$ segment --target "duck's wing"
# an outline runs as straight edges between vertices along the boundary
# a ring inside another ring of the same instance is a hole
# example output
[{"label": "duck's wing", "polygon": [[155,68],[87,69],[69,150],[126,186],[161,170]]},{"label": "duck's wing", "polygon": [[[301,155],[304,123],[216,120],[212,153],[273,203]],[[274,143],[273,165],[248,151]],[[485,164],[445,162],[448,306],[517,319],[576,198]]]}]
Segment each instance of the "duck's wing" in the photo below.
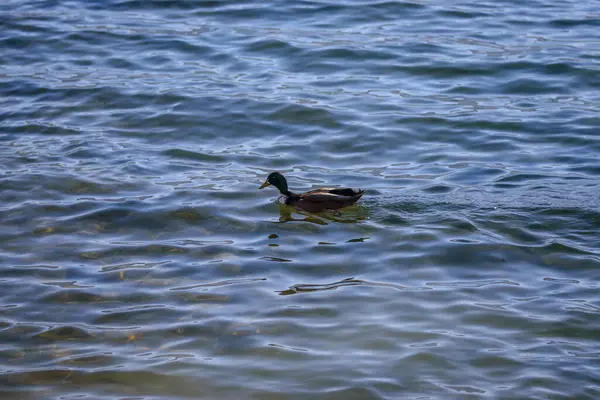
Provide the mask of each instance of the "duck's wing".
[{"label": "duck's wing", "polygon": [[[348,196],[329,192],[320,189],[299,195],[293,199],[291,205],[295,206],[310,212],[318,212],[326,210],[335,210],[349,206],[355,203],[364,193],[364,191],[355,191],[351,189],[345,189],[348,190],[352,190],[352,196]],[[342,192],[346,194],[350,192]]]},{"label": "duck's wing", "polygon": [[358,195],[362,196],[364,192],[363,190],[350,188],[339,187],[337,188],[321,188],[317,189],[304,193],[304,195],[312,196],[318,194],[329,195],[333,195],[347,197],[353,197]]}]

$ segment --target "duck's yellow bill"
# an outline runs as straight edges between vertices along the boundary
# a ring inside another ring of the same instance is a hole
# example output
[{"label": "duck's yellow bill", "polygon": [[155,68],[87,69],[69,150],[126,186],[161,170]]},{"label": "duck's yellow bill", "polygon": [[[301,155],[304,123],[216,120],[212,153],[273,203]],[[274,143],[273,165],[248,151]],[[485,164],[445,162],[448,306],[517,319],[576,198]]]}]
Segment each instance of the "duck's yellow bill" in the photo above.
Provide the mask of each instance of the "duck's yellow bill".
[{"label": "duck's yellow bill", "polygon": [[267,181],[265,181],[259,188],[259,190],[269,186],[272,185]]}]

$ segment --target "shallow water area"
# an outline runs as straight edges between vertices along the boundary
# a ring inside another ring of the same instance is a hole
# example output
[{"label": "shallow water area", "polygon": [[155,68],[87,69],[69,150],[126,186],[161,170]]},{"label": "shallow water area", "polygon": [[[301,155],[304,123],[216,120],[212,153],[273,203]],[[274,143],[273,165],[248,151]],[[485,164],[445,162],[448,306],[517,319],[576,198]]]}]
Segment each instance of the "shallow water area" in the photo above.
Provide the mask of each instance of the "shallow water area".
[{"label": "shallow water area", "polygon": [[[600,397],[600,298],[600,144],[599,15],[595,2],[465,2],[197,1],[75,0],[67,2],[11,0],[0,5],[0,381],[0,397],[24,399],[386,399],[409,398],[438,399],[595,399]],[[310,215],[277,204],[278,191],[257,189],[271,171],[283,171],[292,190],[300,192],[323,186],[348,186],[367,190],[359,204],[341,212]]]}]

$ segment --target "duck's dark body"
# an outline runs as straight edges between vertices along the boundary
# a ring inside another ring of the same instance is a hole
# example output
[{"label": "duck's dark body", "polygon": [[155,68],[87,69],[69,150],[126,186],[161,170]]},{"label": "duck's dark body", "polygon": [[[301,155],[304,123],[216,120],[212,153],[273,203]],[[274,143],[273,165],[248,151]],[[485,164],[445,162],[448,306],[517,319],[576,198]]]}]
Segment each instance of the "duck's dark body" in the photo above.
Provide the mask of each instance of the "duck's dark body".
[{"label": "duck's dark body", "polygon": [[300,194],[297,194],[288,190],[286,178],[279,173],[275,172],[270,174],[266,181],[261,187],[261,189],[267,186],[272,185],[278,188],[282,196],[281,200],[287,205],[312,213],[316,213],[328,210],[337,210],[352,205],[362,197],[364,191],[359,189],[345,188],[323,188],[317,189]]},{"label": "duck's dark body", "polygon": [[291,192],[285,196],[285,204],[313,213],[329,210],[335,210],[350,206],[358,201],[365,191],[348,188],[322,188],[299,194]]}]

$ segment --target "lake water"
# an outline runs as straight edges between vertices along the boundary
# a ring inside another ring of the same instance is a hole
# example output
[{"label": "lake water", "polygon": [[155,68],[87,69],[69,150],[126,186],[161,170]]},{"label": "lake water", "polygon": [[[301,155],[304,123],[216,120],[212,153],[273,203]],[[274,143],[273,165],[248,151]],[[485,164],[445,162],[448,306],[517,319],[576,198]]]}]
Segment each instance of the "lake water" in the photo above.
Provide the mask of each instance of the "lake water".
[{"label": "lake water", "polygon": [[[4,399],[492,399],[600,399],[600,10],[596,1],[333,1],[5,0],[0,6],[0,395]],[[346,186],[367,189],[359,205],[337,214],[306,215],[278,206],[276,189],[257,190],[269,172],[283,171],[294,191],[324,186]]]}]

